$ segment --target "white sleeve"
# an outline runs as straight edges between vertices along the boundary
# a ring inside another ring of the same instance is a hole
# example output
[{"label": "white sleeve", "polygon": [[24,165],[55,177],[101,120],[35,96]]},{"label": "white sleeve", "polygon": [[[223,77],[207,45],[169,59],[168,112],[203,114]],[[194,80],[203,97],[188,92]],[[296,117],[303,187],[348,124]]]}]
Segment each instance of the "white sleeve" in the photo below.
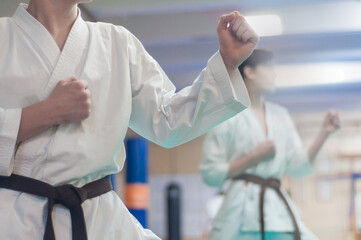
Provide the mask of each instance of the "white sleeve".
[{"label": "white sleeve", "polygon": [[286,156],[287,168],[286,170],[287,174],[293,177],[299,178],[313,173],[313,167],[309,158],[308,152],[306,148],[305,148],[292,120],[288,115],[286,119],[285,127],[287,128],[286,134],[288,134],[287,141],[287,145],[286,150],[287,148]]},{"label": "white sleeve", "polygon": [[7,176],[11,175],[13,168],[13,156],[16,145],[16,142],[21,120],[22,109],[6,109],[0,108],[0,176]]},{"label": "white sleeve", "polygon": [[149,55],[136,37],[129,33],[128,40],[128,51],[130,62],[130,69],[132,88],[132,112],[130,122],[130,127],[136,132],[146,138],[164,147],[174,147],[184,143],[204,133],[213,127],[233,116],[248,107],[250,103],[249,97],[241,75],[237,70],[229,77],[219,51],[209,59],[207,67],[200,74],[194,82],[192,86],[187,87],[176,93],[174,86],[163,71],[157,62]]},{"label": "white sleeve", "polygon": [[221,188],[223,184],[227,178],[229,167],[229,153],[230,139],[228,130],[225,126],[226,123],[221,125],[209,132],[204,142],[203,149],[203,153],[202,158],[199,169],[200,169],[201,175],[205,183],[210,186],[215,187]]}]

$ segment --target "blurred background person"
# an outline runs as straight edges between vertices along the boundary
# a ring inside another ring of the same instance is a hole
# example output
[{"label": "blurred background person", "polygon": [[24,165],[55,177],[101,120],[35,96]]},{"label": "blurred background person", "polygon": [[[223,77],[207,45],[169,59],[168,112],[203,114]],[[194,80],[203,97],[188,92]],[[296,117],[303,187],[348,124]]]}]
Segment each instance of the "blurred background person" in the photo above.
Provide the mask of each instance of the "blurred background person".
[{"label": "blurred background person", "polygon": [[288,112],[284,107],[264,100],[264,95],[274,90],[276,76],[273,66],[273,54],[266,50],[256,49],[248,59],[240,65],[239,70],[243,77],[251,99],[251,107],[210,132],[205,141],[202,161],[200,165],[201,173],[205,182],[210,186],[221,187],[226,179],[235,179],[227,191],[225,198],[214,222],[210,235],[210,239],[236,240],[241,239],[273,239],[277,240],[290,239],[314,240],[319,239],[309,231],[300,220],[295,206],[286,193],[280,187],[280,180],[285,174],[295,177],[302,177],[312,173],[312,168],[316,155],[330,135],[340,127],[340,120],[337,112],[329,111],[326,115],[322,126],[312,145],[308,149],[304,148],[301,140]]}]

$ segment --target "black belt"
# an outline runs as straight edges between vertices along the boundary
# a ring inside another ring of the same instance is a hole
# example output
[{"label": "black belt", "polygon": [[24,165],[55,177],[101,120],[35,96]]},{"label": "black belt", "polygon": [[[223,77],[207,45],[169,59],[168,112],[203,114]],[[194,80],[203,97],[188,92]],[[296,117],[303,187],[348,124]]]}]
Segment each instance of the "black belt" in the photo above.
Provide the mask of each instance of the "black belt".
[{"label": "black belt", "polygon": [[72,225],[72,240],[87,240],[87,236],[86,225],[83,210],[81,205],[85,200],[99,196],[112,190],[112,184],[111,186],[110,176],[101,179],[90,183],[80,188],[74,186],[69,184],[55,187],[47,183],[34,179],[14,174],[9,177],[0,176],[0,188],[4,188],[48,198],[48,210],[46,226],[44,236],[44,240],[55,240],[54,229],[52,219],[52,211],[55,204],[61,204],[70,210]]},{"label": "black belt", "polygon": [[281,185],[280,180],[279,180],[275,178],[269,178],[265,179],[255,175],[249,174],[242,174],[239,176],[234,178],[234,180],[243,180],[249,182],[255,183],[260,185],[261,187],[259,203],[260,211],[260,221],[262,237],[262,240],[265,240],[265,234],[264,211],[264,200],[265,192],[267,188],[271,188],[274,189],[277,194],[283,202],[287,208],[288,212],[291,217],[294,228],[294,236],[296,240],[301,240],[301,237],[298,225],[296,219],[292,210],[290,206],[285,197],[281,191]]}]

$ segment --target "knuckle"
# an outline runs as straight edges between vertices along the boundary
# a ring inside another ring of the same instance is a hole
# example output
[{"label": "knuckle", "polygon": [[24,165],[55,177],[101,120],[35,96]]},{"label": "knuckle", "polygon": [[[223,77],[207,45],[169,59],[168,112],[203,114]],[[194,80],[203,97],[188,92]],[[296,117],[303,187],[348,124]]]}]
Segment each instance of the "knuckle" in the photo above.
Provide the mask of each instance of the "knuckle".
[{"label": "knuckle", "polygon": [[87,100],[89,97],[89,93],[85,91],[84,90],[81,94],[82,99]]},{"label": "knuckle", "polygon": [[78,81],[74,82],[74,88],[78,89],[82,89],[83,87],[83,83],[81,81]]},{"label": "knuckle", "polygon": [[80,91],[76,91],[77,99],[78,101],[85,102],[88,98],[87,94],[85,93],[87,92]]},{"label": "knuckle", "polygon": [[77,88],[78,86],[81,90],[84,86],[84,83],[81,81],[77,81]]},{"label": "knuckle", "polygon": [[83,108],[87,110],[90,109],[91,105],[91,102],[89,101],[85,101],[82,106],[83,106]]},{"label": "knuckle", "polygon": [[66,81],[64,80],[60,80],[57,85],[60,86],[64,86],[66,83]]},{"label": "knuckle", "polygon": [[88,110],[84,111],[84,115],[83,113],[84,118],[86,118],[90,116],[90,112],[91,112],[89,108]]}]

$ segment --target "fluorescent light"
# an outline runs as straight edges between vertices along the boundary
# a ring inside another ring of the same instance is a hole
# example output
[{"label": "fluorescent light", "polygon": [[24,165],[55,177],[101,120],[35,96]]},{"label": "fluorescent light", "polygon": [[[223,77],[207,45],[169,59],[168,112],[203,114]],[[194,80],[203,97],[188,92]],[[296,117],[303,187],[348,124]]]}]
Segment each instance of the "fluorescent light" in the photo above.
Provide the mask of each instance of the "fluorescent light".
[{"label": "fluorescent light", "polygon": [[253,28],[259,36],[270,36],[281,35],[283,32],[283,26],[281,18],[277,15],[260,15],[256,16],[247,16],[245,17],[247,21]]},{"label": "fluorescent light", "polygon": [[361,72],[361,62],[326,62],[324,63],[313,63],[301,64],[279,65],[275,66],[275,70],[277,75],[276,81],[278,86],[284,87],[289,86],[299,86],[312,85],[327,84],[347,82],[354,82],[360,80]]}]

